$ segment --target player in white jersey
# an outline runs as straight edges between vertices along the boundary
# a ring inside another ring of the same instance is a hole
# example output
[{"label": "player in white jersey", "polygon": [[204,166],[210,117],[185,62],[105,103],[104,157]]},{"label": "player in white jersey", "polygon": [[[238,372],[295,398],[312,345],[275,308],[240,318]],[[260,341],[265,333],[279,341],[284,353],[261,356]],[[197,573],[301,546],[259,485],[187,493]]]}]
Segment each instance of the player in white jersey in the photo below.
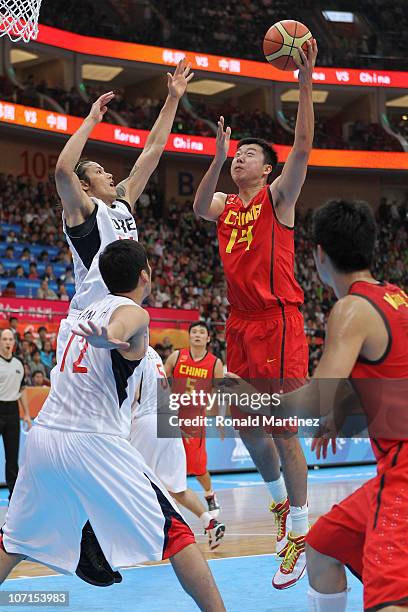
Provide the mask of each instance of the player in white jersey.
[{"label": "player in white jersey", "polygon": [[[97,255],[110,243],[119,238],[130,238],[138,241],[138,234],[133,214],[136,202],[145,188],[150,177],[157,166],[172,128],[179,101],[193,75],[184,58],[178,65],[173,75],[168,73],[168,97],[148,137],[143,151],[137,160],[129,176],[116,186],[112,175],[96,162],[87,160],[80,161],[83,150],[95,126],[102,121],[107,110],[107,106],[115,95],[112,91],[104,94],[94,103],[90,112],[80,127],[70,138],[64,147],[57,161],[55,175],[57,190],[61,200],[63,211],[64,230],[73,255],[75,282],[75,295],[72,300],[68,319],[72,320],[94,300],[99,300],[108,293],[98,270]],[[58,354],[65,341],[70,325],[65,319],[60,326],[57,348]]]},{"label": "player in white jersey", "polygon": [[25,455],[2,530],[0,554],[0,582],[4,581],[14,566],[24,558],[44,563],[64,573],[73,573],[78,564],[82,527],[89,516],[104,554],[113,567],[130,566],[139,562],[169,558],[182,585],[201,609],[219,611],[224,607],[208,566],[195,543],[193,534],[162,485],[129,441],[131,406],[139,379],[137,368],[147,349],[148,313],[139,306],[150,291],[151,270],[143,247],[135,241],[123,240],[109,245],[100,256],[100,272],[111,294],[101,301],[92,304],[80,314],[64,350],[62,359],[53,371],[51,392],[28,436]]},{"label": "player in white jersey", "polygon": [[169,386],[162,359],[153,348],[149,346],[145,359],[146,361],[140,386],[132,407],[131,443],[141,454],[148,465],[165,486],[177,503],[187,508],[199,518],[207,535],[210,551],[218,547],[225,533],[225,525],[216,520],[205,508],[196,494],[191,489],[187,488],[186,471],[186,457],[180,431],[180,437],[163,438],[157,436],[157,424],[160,413],[168,411],[168,396]]}]

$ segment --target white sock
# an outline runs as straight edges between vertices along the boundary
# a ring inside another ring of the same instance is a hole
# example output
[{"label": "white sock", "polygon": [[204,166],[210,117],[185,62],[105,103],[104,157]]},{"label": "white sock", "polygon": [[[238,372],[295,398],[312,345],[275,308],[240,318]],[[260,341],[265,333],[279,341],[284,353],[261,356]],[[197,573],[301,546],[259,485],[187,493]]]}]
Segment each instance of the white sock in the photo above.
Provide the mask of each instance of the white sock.
[{"label": "white sock", "polygon": [[290,514],[292,525],[291,531],[296,535],[302,535],[307,533],[309,529],[308,516],[308,505],[306,504],[300,507],[290,506]]},{"label": "white sock", "polygon": [[206,497],[210,497],[214,495],[214,491],[211,489],[207,491],[206,489],[204,492],[204,496]]},{"label": "white sock", "polygon": [[311,587],[309,585],[308,596],[308,608],[309,612],[346,612],[347,596],[347,590],[340,593],[328,594],[322,594],[316,591]]},{"label": "white sock", "polygon": [[282,475],[280,475],[279,479],[265,483],[267,486],[273,500],[276,504],[283,502],[287,497],[287,492],[285,483]]},{"label": "white sock", "polygon": [[204,528],[205,529],[206,529],[213,518],[209,513],[210,512],[203,512],[201,516],[199,517],[201,521]]}]

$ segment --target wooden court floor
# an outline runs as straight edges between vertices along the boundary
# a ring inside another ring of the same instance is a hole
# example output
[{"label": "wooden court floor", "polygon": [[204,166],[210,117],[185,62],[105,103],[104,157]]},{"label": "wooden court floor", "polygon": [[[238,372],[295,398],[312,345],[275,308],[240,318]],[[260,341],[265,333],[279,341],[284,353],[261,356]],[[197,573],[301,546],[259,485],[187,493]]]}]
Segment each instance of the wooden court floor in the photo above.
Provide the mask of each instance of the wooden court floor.
[{"label": "wooden court floor", "polygon": [[[226,533],[222,543],[215,552],[210,553],[198,519],[187,511],[183,513],[195,533],[197,541],[206,558],[211,559],[271,553],[275,552],[275,531],[272,516],[268,511],[270,500],[269,494],[264,485],[239,487],[217,491],[217,496],[221,504],[222,509],[219,519],[226,523]],[[310,518],[311,524],[321,515],[330,509],[332,505],[353,492],[365,480],[309,482],[309,500]],[[21,562],[13,571],[9,578],[40,576],[56,573],[41,564],[26,562]]]}]

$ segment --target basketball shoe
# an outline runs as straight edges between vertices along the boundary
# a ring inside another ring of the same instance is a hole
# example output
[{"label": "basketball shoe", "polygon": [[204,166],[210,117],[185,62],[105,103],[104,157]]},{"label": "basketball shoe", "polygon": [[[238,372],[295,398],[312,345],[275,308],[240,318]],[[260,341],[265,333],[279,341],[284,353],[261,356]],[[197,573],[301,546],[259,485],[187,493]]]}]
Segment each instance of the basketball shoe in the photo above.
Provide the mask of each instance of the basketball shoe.
[{"label": "basketball shoe", "polygon": [[212,517],[217,518],[219,515],[221,507],[220,506],[218,502],[218,500],[214,492],[212,495],[208,496],[205,497],[208,506],[208,510]]},{"label": "basketball shoe", "polygon": [[221,541],[224,536],[225,530],[225,525],[219,522],[213,518],[205,529],[205,533],[208,537],[208,542],[210,550],[213,550],[218,547]]},{"label": "basketball shoe", "polygon": [[95,586],[104,587],[113,585],[122,581],[122,575],[117,571],[113,571],[105,557],[91,525],[88,521],[85,525],[82,532],[80,559],[76,571],[77,576],[86,582]]},{"label": "basketball shoe", "polygon": [[287,546],[287,534],[291,527],[289,500],[286,497],[285,501],[278,503],[272,502],[269,507],[269,511],[273,513],[275,524],[277,530],[276,543],[276,552],[279,557],[284,557]]},{"label": "basketball shoe", "polygon": [[278,570],[275,574],[272,580],[272,585],[277,589],[285,589],[294,585],[305,575],[306,565],[305,540],[306,535],[302,535],[295,537],[292,533],[288,533],[287,538],[287,542],[285,555]]}]

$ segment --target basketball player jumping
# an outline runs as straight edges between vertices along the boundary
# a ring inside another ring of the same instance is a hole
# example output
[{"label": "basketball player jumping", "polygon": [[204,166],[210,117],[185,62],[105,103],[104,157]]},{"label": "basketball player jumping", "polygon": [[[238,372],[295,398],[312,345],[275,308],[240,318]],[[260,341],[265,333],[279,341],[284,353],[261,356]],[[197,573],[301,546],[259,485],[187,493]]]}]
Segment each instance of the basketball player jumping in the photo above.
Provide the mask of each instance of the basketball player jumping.
[{"label": "basketball player jumping", "polygon": [[132,407],[132,414],[131,443],[142,455],[148,465],[165,486],[177,503],[187,508],[200,519],[205,533],[208,538],[209,547],[211,551],[219,546],[226,530],[224,524],[219,522],[203,505],[195,492],[187,487],[187,477],[186,454],[181,437],[158,437],[158,421],[163,411],[167,412],[168,406],[168,394],[170,390],[162,359],[152,347],[148,347],[145,365],[139,391]]},{"label": "basketball player jumping", "polygon": [[[294,276],[294,236],[295,205],[305,179],[314,133],[314,117],[312,97],[312,76],[317,54],[315,39],[307,43],[307,55],[300,49],[299,68],[299,102],[294,143],[281,175],[268,185],[269,178],[277,163],[276,153],[265,141],[250,137],[239,142],[231,167],[231,175],[239,191],[238,196],[215,192],[222,167],[227,158],[231,129],[224,130],[224,117],[219,118],[216,156],[200,184],[195,197],[194,208],[196,215],[217,223],[219,247],[228,286],[228,297],[231,307],[226,332],[228,370],[244,378],[285,380],[289,378],[304,380],[308,370],[308,351],[302,316],[299,309],[303,301],[303,293]],[[269,489],[273,500],[272,508],[277,525],[277,552],[284,558],[272,584],[279,589],[290,587],[303,575],[305,570],[304,543],[308,527],[307,492],[307,465],[297,436],[286,437],[284,432],[274,431],[275,441],[263,432],[240,428],[240,436]],[[287,533],[287,518],[290,512],[292,531]],[[280,473],[279,457],[282,464],[283,478]]]},{"label": "basketball player jumping", "polygon": [[[91,301],[105,297],[107,292],[98,270],[97,255],[108,244],[119,238],[139,239],[133,214],[136,202],[145,188],[160,159],[172,127],[179,101],[193,75],[185,60],[181,60],[173,75],[167,74],[169,95],[149,135],[142,153],[138,158],[128,178],[116,185],[111,174],[94,161],[79,161],[87,141],[96,125],[102,121],[107,110],[107,106],[114,96],[113,91],[102,95],[93,105],[90,113],[81,126],[70,138],[63,149],[57,161],[55,174],[57,190],[61,200],[63,211],[64,231],[73,255],[76,291],[70,306],[69,319],[74,319],[78,311],[88,306]],[[61,324],[59,332],[59,346],[63,345],[66,335],[64,328],[70,325],[65,319]]]},{"label": "basketball player jumping", "polygon": [[[213,379],[223,379],[223,362],[209,351],[210,334],[207,325],[200,320],[191,324],[189,330],[189,348],[174,351],[168,358],[165,364],[166,373],[168,377],[176,379],[183,379],[185,383],[182,389],[177,383],[177,389],[181,394],[192,390],[210,392]],[[203,488],[208,510],[213,517],[217,517],[220,511],[220,507],[211,483],[211,477],[207,467],[207,457],[205,437],[205,427],[202,426],[191,430],[184,428],[186,435],[182,437],[187,459],[187,474],[195,476]],[[193,418],[193,406],[180,407],[179,418]],[[205,406],[199,409],[199,415],[205,410]]]},{"label": "basketball player jumping", "polygon": [[106,558],[113,567],[134,565],[140,561],[170,559],[182,586],[202,610],[220,611],[225,609],[209,568],[194,541],[194,536],[161,484],[128,440],[131,421],[131,407],[141,375],[139,365],[147,349],[149,316],[140,305],[150,292],[151,271],[144,248],[134,240],[119,240],[106,247],[99,259],[100,273],[110,293],[81,312],[76,320],[56,366],[51,372],[51,391],[28,437],[25,459],[19,474],[3,527],[0,545],[0,582],[4,581],[14,566],[24,558],[36,560],[68,574],[75,571],[79,558],[82,527],[89,517]]},{"label": "basketball player jumping", "polygon": [[[376,610],[391,612],[406,611],[408,602],[407,526],[408,514],[408,432],[406,425],[406,392],[408,380],[408,295],[397,286],[376,280],[371,273],[376,237],[376,226],[372,210],[367,204],[333,200],[314,213],[312,235],[315,262],[321,280],[333,289],[338,299],[328,319],[324,351],[310,384],[290,394],[303,409],[315,409],[319,395],[313,393],[313,383],[319,383],[318,379],[351,380],[368,420],[368,429],[377,463],[377,475],[333,508],[315,523],[307,536],[307,569],[310,586],[308,597],[310,612],[345,612],[347,599],[346,565],[364,584],[364,611],[369,612]],[[330,439],[335,444],[336,429],[331,424],[325,435],[315,440],[314,445],[319,455],[322,450],[325,457]],[[329,423],[334,423],[334,415],[329,415]]]}]

